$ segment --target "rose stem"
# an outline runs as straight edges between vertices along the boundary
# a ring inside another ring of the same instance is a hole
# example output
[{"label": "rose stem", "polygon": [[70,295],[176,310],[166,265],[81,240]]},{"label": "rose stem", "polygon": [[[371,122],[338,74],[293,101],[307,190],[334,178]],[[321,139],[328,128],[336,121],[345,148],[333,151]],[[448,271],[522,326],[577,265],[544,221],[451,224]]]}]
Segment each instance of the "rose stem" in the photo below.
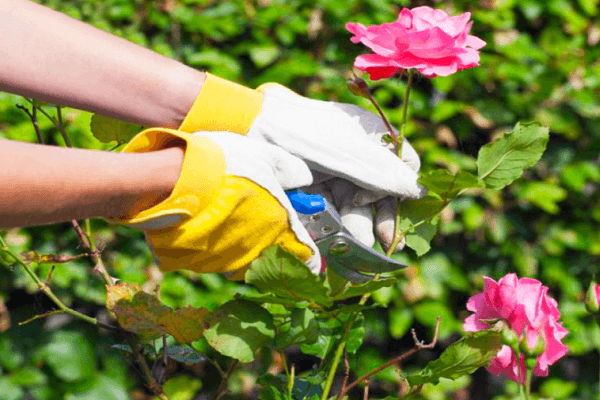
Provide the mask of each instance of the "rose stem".
[{"label": "rose stem", "polygon": [[[414,72],[413,70],[408,70],[408,78],[404,98],[402,114],[402,121],[400,135],[397,141],[397,145],[396,149],[398,157],[402,160],[402,147],[405,135],[405,129],[407,122],[407,118],[409,99]],[[386,256],[390,257],[395,250],[402,239],[402,231],[400,227],[401,217],[401,200],[397,199],[394,234],[392,242],[386,252]]]}]

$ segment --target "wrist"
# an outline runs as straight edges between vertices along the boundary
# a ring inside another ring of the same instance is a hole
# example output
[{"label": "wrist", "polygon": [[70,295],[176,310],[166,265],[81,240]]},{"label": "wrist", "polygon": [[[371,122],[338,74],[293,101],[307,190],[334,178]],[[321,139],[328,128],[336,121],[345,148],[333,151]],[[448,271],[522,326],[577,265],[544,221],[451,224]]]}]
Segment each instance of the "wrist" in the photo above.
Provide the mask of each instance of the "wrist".
[{"label": "wrist", "polygon": [[123,206],[121,210],[114,217],[121,217],[130,218],[142,211],[150,208],[158,204],[168,198],[172,192],[180,176],[184,157],[184,149],[178,146],[144,153],[133,153],[128,155],[141,159],[137,163],[140,173],[137,180],[125,182],[127,189],[125,191],[127,199],[122,202]]}]

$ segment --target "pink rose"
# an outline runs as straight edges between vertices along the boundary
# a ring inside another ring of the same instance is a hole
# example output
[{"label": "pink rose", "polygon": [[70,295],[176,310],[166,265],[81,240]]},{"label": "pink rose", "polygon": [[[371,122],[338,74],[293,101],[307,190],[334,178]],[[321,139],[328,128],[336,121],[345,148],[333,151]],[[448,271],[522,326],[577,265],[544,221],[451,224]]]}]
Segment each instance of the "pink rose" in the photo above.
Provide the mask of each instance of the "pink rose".
[{"label": "pink rose", "polygon": [[[501,318],[507,322],[512,330],[521,335],[524,330],[529,348],[533,348],[540,338],[545,342],[545,350],[539,355],[533,373],[539,376],[546,376],[548,372],[548,367],[567,354],[568,348],[562,344],[561,339],[569,333],[559,322],[560,314],[557,308],[557,302],[547,294],[548,288],[535,279],[527,278],[518,279],[515,274],[508,274],[497,282],[490,278],[484,277],[484,291],[471,297],[467,304],[467,309],[476,313],[467,318],[463,325],[463,329],[468,332],[479,331],[490,327],[480,319],[494,319]],[[509,346],[504,345],[486,369],[497,376],[502,373],[512,380],[518,383],[518,371],[516,356]],[[521,354],[521,378],[525,377],[524,358]]]},{"label": "pink rose", "polygon": [[425,5],[411,10],[404,8],[395,22],[366,27],[358,23],[347,23],[346,28],[355,35],[350,39],[355,43],[362,42],[376,53],[356,57],[354,67],[368,72],[372,80],[391,77],[401,69],[417,68],[423,75],[430,77],[451,75],[459,70],[479,65],[479,49],[486,45],[483,40],[468,34],[472,24],[469,12],[451,18],[444,10],[435,10]]}]

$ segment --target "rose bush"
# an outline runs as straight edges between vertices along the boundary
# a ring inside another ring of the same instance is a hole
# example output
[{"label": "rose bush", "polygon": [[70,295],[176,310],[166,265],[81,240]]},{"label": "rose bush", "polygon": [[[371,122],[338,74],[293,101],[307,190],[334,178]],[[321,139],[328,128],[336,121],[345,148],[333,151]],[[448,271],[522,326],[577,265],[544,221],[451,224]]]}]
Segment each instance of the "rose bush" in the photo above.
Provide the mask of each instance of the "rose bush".
[{"label": "rose bush", "polygon": [[[567,354],[568,348],[562,344],[561,339],[567,335],[568,331],[559,323],[560,313],[557,308],[557,302],[547,294],[548,288],[537,280],[529,278],[518,279],[516,274],[508,274],[497,282],[490,278],[484,277],[484,291],[471,297],[467,304],[467,309],[476,313],[467,318],[463,325],[463,329],[468,332],[473,332],[488,329],[489,325],[482,320],[496,319],[500,318],[506,321],[512,330],[516,332],[519,336],[523,334],[531,350],[541,339],[545,345],[544,351],[538,356],[533,374],[545,377],[548,373],[548,367]],[[504,345],[487,368],[490,372],[496,375],[503,374],[512,380],[518,382],[519,375],[516,355],[509,346]],[[525,377],[524,358],[521,354],[521,379]]]},{"label": "rose bush", "polygon": [[366,27],[359,23],[347,23],[345,28],[355,35],[350,39],[355,43],[361,42],[373,50],[375,54],[362,55],[356,58],[354,67],[368,72],[372,80],[391,77],[401,69],[415,68],[426,77],[447,76],[459,70],[479,65],[479,50],[487,43],[469,33],[472,24],[469,12],[451,18],[444,10],[435,10],[426,6],[411,9],[403,8],[395,22]]}]

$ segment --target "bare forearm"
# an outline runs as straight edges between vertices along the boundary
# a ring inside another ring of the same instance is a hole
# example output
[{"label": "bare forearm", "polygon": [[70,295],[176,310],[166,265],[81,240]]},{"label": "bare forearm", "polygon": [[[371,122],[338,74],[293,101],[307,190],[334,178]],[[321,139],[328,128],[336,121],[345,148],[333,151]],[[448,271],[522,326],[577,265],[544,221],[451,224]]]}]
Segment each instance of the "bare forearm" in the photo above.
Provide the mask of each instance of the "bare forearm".
[{"label": "bare forearm", "polygon": [[169,196],[179,176],[183,159],[183,150],[177,147],[148,153],[119,153],[63,148],[0,140],[0,228],[17,227],[53,223],[96,216],[105,217],[130,216],[159,202]]},{"label": "bare forearm", "polygon": [[0,40],[0,90],[59,104],[91,111],[116,118],[150,126],[178,127],[198,94],[204,80],[204,74],[180,63],[47,8],[26,0],[0,0],[0,36],[11,40]]}]

